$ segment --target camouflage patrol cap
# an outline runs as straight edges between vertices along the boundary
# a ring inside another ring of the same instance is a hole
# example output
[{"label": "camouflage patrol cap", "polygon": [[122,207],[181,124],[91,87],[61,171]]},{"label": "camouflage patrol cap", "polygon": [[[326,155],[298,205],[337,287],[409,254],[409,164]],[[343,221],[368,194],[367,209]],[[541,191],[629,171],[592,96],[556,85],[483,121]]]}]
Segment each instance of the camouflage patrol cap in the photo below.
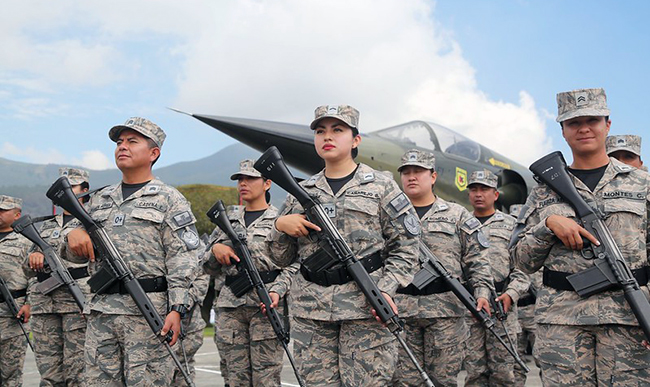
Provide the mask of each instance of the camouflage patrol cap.
[{"label": "camouflage patrol cap", "polygon": [[122,125],[118,125],[111,128],[109,132],[109,138],[116,143],[121,133],[124,129],[131,129],[154,141],[155,144],[161,149],[167,134],[162,129],[154,123],[145,118],[137,117],[131,117]]},{"label": "camouflage patrol cap", "polygon": [[416,166],[431,170],[435,170],[435,157],[433,153],[416,149],[411,149],[404,154],[401,159],[401,163],[398,168],[398,172],[401,172],[402,169],[407,166]]},{"label": "camouflage patrol cap", "polygon": [[481,184],[493,188],[497,188],[498,184],[498,177],[492,172],[485,169],[480,171],[475,171],[471,173],[468,182],[468,187],[474,184]]},{"label": "camouflage patrol cap", "polygon": [[614,152],[619,151],[627,151],[632,153],[638,156],[641,156],[641,137],[636,135],[613,135],[607,137],[606,142],[606,150],[608,155]]},{"label": "camouflage patrol cap", "polygon": [[358,110],[348,105],[323,105],[315,109],[315,117],[310,126],[311,130],[315,129],[319,121],[324,118],[329,117],[335,118],[340,120],[349,126],[354,129],[358,129],[359,114]]},{"label": "camouflage patrol cap", "polygon": [[22,206],[23,200],[21,199],[5,195],[0,195],[0,210],[21,209],[22,209]]},{"label": "camouflage patrol cap", "polygon": [[239,171],[234,174],[229,178],[232,180],[238,180],[239,176],[241,175],[253,177],[262,177],[261,173],[256,170],[253,166],[256,161],[249,159],[245,159],[240,162],[239,167]]},{"label": "camouflage patrol cap", "polygon": [[558,116],[556,122],[562,122],[572,118],[584,116],[609,116],[610,114],[604,89],[600,88],[592,89],[579,89],[566,92],[557,93]]},{"label": "camouflage patrol cap", "polygon": [[522,204],[514,204],[510,206],[509,211],[510,215],[515,216],[513,217],[518,217],[524,205]]},{"label": "camouflage patrol cap", "polygon": [[89,172],[82,169],[61,167],[59,170],[59,176],[67,176],[69,181],[71,185],[78,185],[84,182],[89,183]]}]

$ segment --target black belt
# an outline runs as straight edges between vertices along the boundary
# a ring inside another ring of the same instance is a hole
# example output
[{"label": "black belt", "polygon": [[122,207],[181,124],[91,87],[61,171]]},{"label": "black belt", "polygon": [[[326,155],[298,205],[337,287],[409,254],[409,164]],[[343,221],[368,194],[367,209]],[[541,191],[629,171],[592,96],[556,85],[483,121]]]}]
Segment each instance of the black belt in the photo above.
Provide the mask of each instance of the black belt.
[{"label": "black belt", "polygon": [[[163,292],[167,291],[168,287],[167,281],[165,277],[161,276],[159,277],[143,279],[137,279],[145,293]],[[105,294],[128,294],[128,290],[124,286],[122,281],[116,281],[116,283],[106,290]]]},{"label": "black belt", "polygon": [[[19,289],[21,290],[10,291],[11,294],[14,299],[26,296],[27,292],[27,289]],[[6,302],[5,301],[4,297],[0,294],[0,303]]]},{"label": "black belt", "polygon": [[[303,265],[301,265],[300,270],[303,277],[308,281],[326,287],[333,285],[341,285],[353,280],[346,267],[341,267],[317,272],[311,271]],[[380,251],[373,254],[360,260],[361,264],[369,274],[384,266]]]},{"label": "black belt", "polygon": [[[81,267],[77,268],[75,268],[67,269],[74,280],[82,278],[89,277],[88,268],[86,267]],[[43,282],[51,277],[51,273],[37,272],[37,278],[38,282]]]},{"label": "black belt", "polygon": [[536,297],[531,294],[529,294],[524,297],[520,298],[517,303],[517,306],[522,307],[523,307],[536,304]]},{"label": "black belt", "polygon": [[[559,290],[568,291],[574,291],[574,289],[566,278],[574,273],[563,272],[550,270],[551,269],[544,268],[543,273],[543,285]],[[644,266],[644,267],[632,270],[632,275],[640,286],[644,286],[648,283],[649,279],[650,266]]]},{"label": "black belt", "polygon": [[[240,297],[246,294],[252,289],[253,285],[246,272],[244,270],[233,276],[226,276],[225,281],[225,285],[228,286],[236,297]],[[258,272],[263,283],[265,284],[273,282],[281,272],[281,270],[277,270],[263,271]]]},{"label": "black belt", "polygon": [[419,289],[412,284],[409,285],[405,288],[398,288],[396,293],[416,296],[438,294],[447,292],[451,291],[451,287],[449,287],[447,282],[445,282],[442,278],[438,278],[430,283],[424,289]]}]

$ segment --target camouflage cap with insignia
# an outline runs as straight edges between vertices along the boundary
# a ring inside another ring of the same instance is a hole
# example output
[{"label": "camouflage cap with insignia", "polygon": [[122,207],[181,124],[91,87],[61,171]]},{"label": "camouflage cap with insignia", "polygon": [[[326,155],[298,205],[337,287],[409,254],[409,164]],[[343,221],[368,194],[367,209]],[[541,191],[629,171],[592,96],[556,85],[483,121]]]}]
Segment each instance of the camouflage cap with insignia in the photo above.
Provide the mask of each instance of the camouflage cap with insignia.
[{"label": "camouflage cap with insignia", "polygon": [[604,89],[600,88],[592,89],[579,89],[566,92],[557,93],[558,116],[556,122],[562,122],[572,118],[584,116],[609,116],[610,114]]},{"label": "camouflage cap with insignia", "polygon": [[109,138],[116,143],[121,133],[124,129],[131,129],[154,141],[155,144],[161,149],[167,134],[163,131],[159,126],[145,118],[139,117],[131,117],[122,125],[118,125],[111,128],[109,132]]},{"label": "camouflage cap with insignia", "polygon": [[435,170],[435,157],[433,153],[416,149],[411,149],[404,154],[401,159],[401,163],[398,168],[398,172],[401,172],[402,169],[407,166],[416,166],[431,170]]},{"label": "camouflage cap with insignia", "polygon": [[61,167],[59,170],[59,176],[67,176],[69,181],[71,185],[78,185],[84,182],[89,183],[89,172],[85,170],[76,168],[72,168]]},{"label": "camouflage cap with insignia", "polygon": [[488,170],[482,170],[480,171],[475,171],[471,173],[468,182],[468,187],[474,184],[481,184],[493,188],[498,188],[498,177],[492,172]]},{"label": "camouflage cap with insignia", "polygon": [[608,155],[614,152],[619,151],[627,151],[632,153],[638,156],[641,156],[641,137],[636,135],[613,135],[607,137],[606,142],[606,150]]},{"label": "camouflage cap with insignia", "polygon": [[349,126],[354,129],[358,129],[359,115],[359,111],[356,109],[348,105],[324,105],[316,108],[315,113],[315,117],[310,126],[311,130],[315,129],[319,121],[324,118],[329,117],[339,119]]},{"label": "camouflage cap with insignia", "polygon": [[23,200],[21,199],[5,195],[0,195],[0,210],[22,209],[22,206]]},{"label": "camouflage cap with insignia", "polygon": [[239,176],[241,175],[253,177],[262,177],[261,173],[253,167],[255,161],[250,159],[244,159],[239,164],[239,171],[230,176],[230,180],[238,180]]}]

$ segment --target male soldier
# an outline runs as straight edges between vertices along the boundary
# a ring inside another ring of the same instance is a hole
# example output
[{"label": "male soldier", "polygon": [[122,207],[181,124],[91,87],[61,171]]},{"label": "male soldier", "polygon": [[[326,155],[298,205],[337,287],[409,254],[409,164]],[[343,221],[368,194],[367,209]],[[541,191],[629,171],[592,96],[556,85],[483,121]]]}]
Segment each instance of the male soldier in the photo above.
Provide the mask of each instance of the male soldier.
[{"label": "male soldier", "polygon": [[[112,127],[109,132],[110,139],[116,142],[115,161],[122,174],[122,181],[95,193],[86,205],[90,215],[103,226],[121,255],[161,316],[166,316],[162,331],[154,334],[129,294],[119,280],[103,294],[95,294],[87,303],[88,322],[85,348],[87,385],[125,384],[130,385],[169,385],[175,368],[159,338],[173,330],[172,346],[176,342],[180,329],[180,319],[192,303],[189,290],[197,263],[197,250],[201,243],[194,224],[195,220],[188,202],[176,189],[153,177],[151,169],[158,157],[166,135],[161,128],[147,119],[135,117],[127,120],[125,124]],[[79,228],[70,232],[67,237],[69,249],[76,255],[95,259],[91,241],[85,230]]]},{"label": "male soldier", "polygon": [[[30,286],[29,300],[32,306],[32,319],[31,326],[33,334],[35,350],[35,358],[41,377],[40,386],[83,386],[84,360],[83,352],[86,329],[86,321],[66,286],[61,287],[46,295],[40,292],[37,286]],[[62,261],[86,296],[90,296],[90,289],[87,284],[88,276],[88,263],[87,259],[65,255],[64,235],[80,225],[71,214],[64,212],[44,222],[40,229],[40,236],[58,252]],[[75,195],[89,190],[89,173],[85,170],[73,168],[59,168],[59,175],[68,177]],[[25,272],[30,277],[36,277],[39,284],[50,278],[50,270],[44,271],[44,255],[39,251],[34,251],[25,263]]]},{"label": "male soldier", "polygon": [[606,138],[606,149],[608,156],[613,157],[624,163],[647,172],[648,170],[647,166],[644,166],[641,157],[641,137],[634,135],[613,135]]},{"label": "male soldier", "polygon": [[[437,177],[434,154],[414,149],[404,153],[399,169],[403,190],[413,204],[422,224],[422,240],[452,275],[470,283],[478,302],[478,308],[489,312],[489,300],[492,283],[489,262],[486,255],[489,242],[480,229],[481,223],[462,206],[444,200],[434,194],[433,189]],[[441,280],[435,280],[421,291],[412,285],[398,289],[395,299],[401,310],[406,323],[406,341],[437,386],[455,386],[466,352],[466,344],[469,338],[469,332],[464,317],[469,312]],[[395,386],[415,386],[421,384],[421,380],[415,368],[401,350],[397,371],[394,377]]]},{"label": "male soldier", "polygon": [[[529,275],[530,285],[525,294],[517,301],[518,322],[522,330],[517,334],[517,346],[520,357],[528,362],[526,355],[532,353],[528,350],[534,348],[536,325],[534,318],[534,313],[537,290],[541,288],[542,282],[542,271],[537,272]],[[515,387],[524,387],[526,383],[527,375],[526,371],[517,363],[515,363]],[[510,206],[510,215],[517,218],[524,204],[515,204]]]},{"label": "male soldier", "polygon": [[30,317],[30,306],[27,301],[28,280],[22,270],[22,264],[27,257],[31,242],[21,235],[14,232],[11,226],[14,221],[21,217],[22,199],[12,197],[0,194],[0,276],[6,283],[20,309],[18,316],[11,315],[3,297],[0,295],[0,386],[22,386],[23,365],[27,343],[16,317],[23,317],[23,322],[27,323]]},{"label": "male soldier", "polygon": [[[621,290],[608,290],[582,299],[567,281],[567,276],[593,267],[595,261],[581,249],[589,243],[600,244],[598,240],[577,223],[575,211],[545,184],[540,184],[531,191],[515,231],[519,239],[510,250],[519,267],[530,274],[544,267],[543,287],[537,293],[536,309],[537,335],[533,354],[539,362],[543,385],[566,385],[585,386],[608,385],[650,385],[650,351],[642,345],[644,335]],[[642,289],[646,289],[649,241],[648,214],[650,207],[650,175],[607,156],[605,142],[611,123],[604,89],[581,89],[557,94],[558,120],[562,128],[562,134],[572,151],[573,161],[568,171],[580,195],[595,209],[603,214],[607,226]]]},{"label": "male soldier", "polygon": [[[498,177],[489,170],[473,171],[468,181],[469,199],[474,210],[473,215],[482,223],[481,230],[489,240],[488,256],[492,272],[495,289],[498,296],[495,301],[501,303],[508,318],[504,321],[507,333],[501,324],[497,324],[496,332],[507,342],[515,343],[519,326],[517,322],[517,303],[520,297],[525,294],[530,284],[528,277],[512,263],[507,249],[515,222],[515,218],[495,209],[495,203],[500,195],[497,189]],[[493,335],[485,330],[482,324],[472,316],[467,316],[470,333],[468,348],[468,355],[464,362],[467,373],[465,386],[515,385],[514,360]],[[510,339],[505,335],[509,333]]]}]

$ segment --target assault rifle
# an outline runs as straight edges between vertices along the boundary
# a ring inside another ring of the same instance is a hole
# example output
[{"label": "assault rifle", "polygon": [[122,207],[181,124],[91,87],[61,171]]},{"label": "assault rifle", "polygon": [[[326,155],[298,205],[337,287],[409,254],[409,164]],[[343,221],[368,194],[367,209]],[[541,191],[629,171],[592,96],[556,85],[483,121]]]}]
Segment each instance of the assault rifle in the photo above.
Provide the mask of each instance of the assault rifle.
[{"label": "assault rifle", "polygon": [[[495,330],[495,321],[482,309],[477,311],[477,301],[474,297],[461,283],[457,278],[453,277],[451,273],[442,265],[438,259],[421,240],[419,244],[421,254],[425,257],[425,261],[421,270],[417,272],[412,283],[416,287],[421,290],[435,280],[441,278],[459,300],[464,304],[467,309],[482,325],[487,330],[495,337],[521,367],[528,372],[530,371],[529,367],[525,364],[518,354],[516,348],[512,343],[508,345]],[[505,313],[502,308],[501,310],[505,320]],[[507,334],[509,342],[510,337]]]},{"label": "assault rifle", "polygon": [[24,215],[12,224],[14,231],[23,235],[41,249],[47,264],[52,272],[48,279],[39,283],[35,286],[37,290],[43,294],[48,294],[65,284],[73,297],[81,312],[83,312],[85,304],[85,297],[79,286],[62,262],[58,255],[50,245],[43,239],[34,226],[37,219],[33,219],[28,215]]},{"label": "assault rifle", "polygon": [[263,176],[271,180],[287,192],[295,197],[304,209],[307,219],[320,227],[321,231],[316,233],[319,246],[331,262],[343,264],[381,320],[395,336],[417,369],[425,383],[429,387],[435,386],[431,380],[417,360],[401,334],[404,330],[403,322],[393,310],[369,274],[340,234],[330,219],[322,205],[316,199],[311,197],[298,183],[287,167],[278,149],[273,145],[264,152],[254,165],[255,169],[259,171]]},{"label": "assault rifle", "polygon": [[273,308],[271,308],[272,301],[257,268],[256,268],[245,238],[236,234],[226,214],[226,210],[223,201],[219,200],[210,209],[207,214],[211,221],[219,227],[228,237],[231,241],[237,254],[241,261],[241,267],[244,271],[251,287],[255,289],[261,301],[265,306],[266,310],[266,315],[275,333],[278,340],[283,346],[299,384],[302,387],[306,386],[299,374],[293,357],[288,347],[290,339],[289,332],[285,329],[280,314]]},{"label": "assault rifle", "polygon": [[583,298],[611,289],[623,289],[624,295],[645,335],[646,340],[650,342],[650,304],[640,287],[609,230],[603,220],[604,216],[600,211],[596,212],[577,191],[567,171],[567,166],[561,152],[557,151],[545,156],[533,163],[529,168],[535,175],[537,179],[545,184],[572,206],[580,223],[590,233],[601,243],[597,246],[590,242],[582,251],[583,256],[594,259],[594,265],[590,268],[568,276],[567,279],[576,292]]},{"label": "assault rifle", "polygon": [[62,176],[51,186],[46,195],[53,203],[61,207],[80,221],[88,233],[99,256],[104,262],[102,270],[106,270],[113,278],[105,283],[98,292],[104,291],[117,281],[121,281],[123,285],[141,312],[156,337],[160,338],[188,385],[194,387],[194,383],[169,344],[173,337],[171,329],[164,338],[160,336],[164,321],[120,254],[101,224],[96,222],[86,211],[77,199],[66,176]]},{"label": "assault rifle", "polygon": [[16,319],[25,337],[27,342],[34,353],[34,349],[30,340],[29,336],[24,327],[23,322],[23,317],[18,317],[19,309],[13,296],[4,279],[5,278],[0,277],[0,294],[4,300],[7,306],[12,317]]}]

